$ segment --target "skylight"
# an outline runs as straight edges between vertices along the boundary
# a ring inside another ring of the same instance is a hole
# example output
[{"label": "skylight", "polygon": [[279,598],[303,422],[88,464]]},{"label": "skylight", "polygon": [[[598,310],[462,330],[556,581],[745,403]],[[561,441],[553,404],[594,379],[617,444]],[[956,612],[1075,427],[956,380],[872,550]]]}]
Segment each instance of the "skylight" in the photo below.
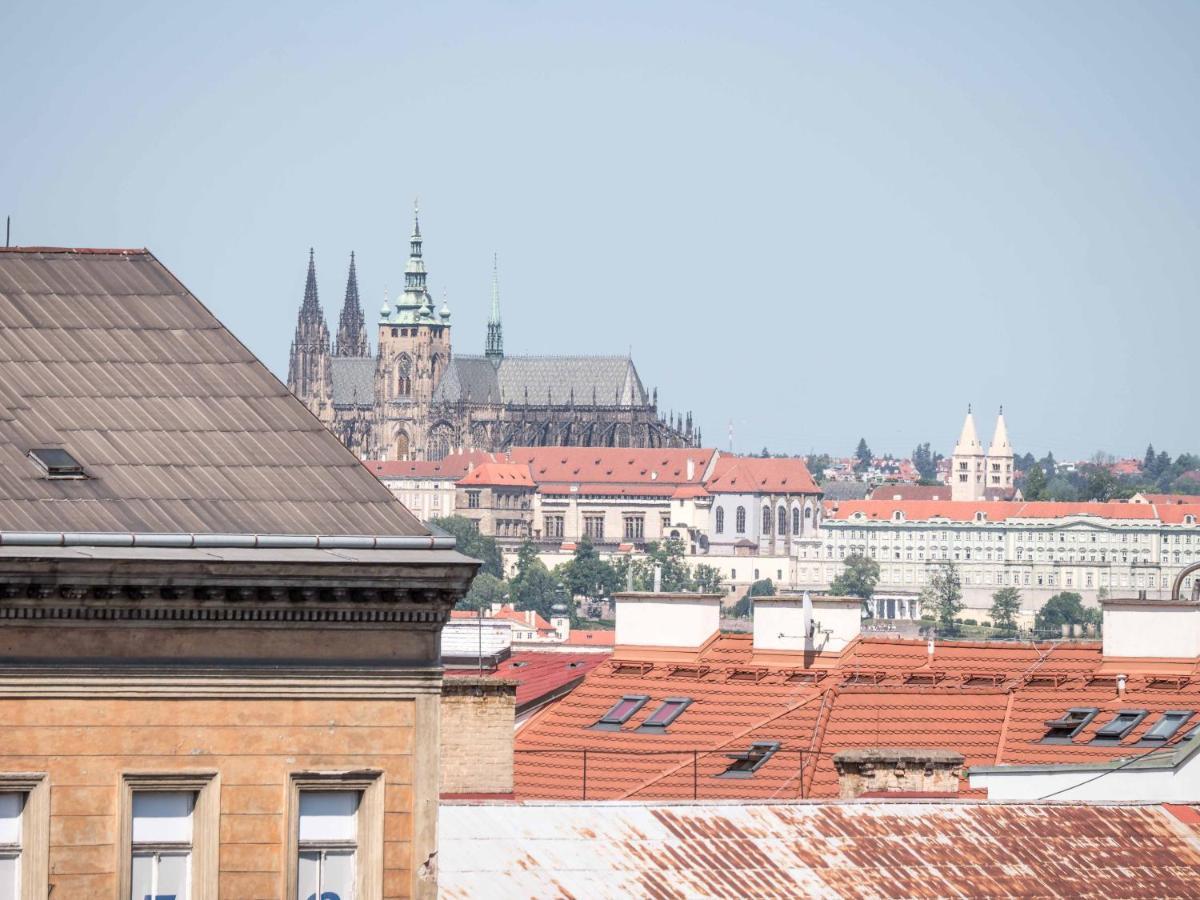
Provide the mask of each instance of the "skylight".
[{"label": "skylight", "polygon": [[43,476],[49,479],[84,479],[88,477],[82,465],[63,448],[35,448],[28,451],[27,455],[42,472]]},{"label": "skylight", "polygon": [[1162,743],[1174,736],[1179,730],[1194,714],[1191,710],[1164,711],[1159,721],[1143,735],[1141,741],[1151,743]]},{"label": "skylight", "polygon": [[648,696],[642,695],[625,695],[613,705],[611,709],[600,718],[593,728],[604,730],[617,730],[635,714],[649,700]]},{"label": "skylight", "polygon": [[1042,740],[1046,743],[1069,743],[1098,713],[1098,708],[1071,708],[1059,719],[1046,721],[1045,725],[1048,730]]},{"label": "skylight", "polygon": [[1117,713],[1114,718],[1099,728],[1093,738],[1094,742],[1117,742],[1124,738],[1147,714],[1147,710],[1124,710]]},{"label": "skylight", "polygon": [[665,731],[666,727],[674,721],[687,707],[692,702],[691,698],[678,697],[674,698],[667,698],[643,723],[637,731]]},{"label": "skylight", "polygon": [[746,753],[726,754],[733,762],[721,773],[716,777],[737,778],[750,778],[780,747],[778,740],[768,742],[753,742]]}]

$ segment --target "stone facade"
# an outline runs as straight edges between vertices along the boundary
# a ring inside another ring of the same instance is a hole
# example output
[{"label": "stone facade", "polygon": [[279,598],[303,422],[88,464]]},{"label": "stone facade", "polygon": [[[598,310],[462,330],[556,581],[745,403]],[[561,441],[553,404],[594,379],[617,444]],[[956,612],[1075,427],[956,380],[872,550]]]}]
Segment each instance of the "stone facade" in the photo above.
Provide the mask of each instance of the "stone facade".
[{"label": "stone facade", "polygon": [[443,681],[441,711],[441,794],[511,794],[513,790],[513,735],[515,727],[515,681],[490,678],[455,677]]},{"label": "stone facade", "polygon": [[451,311],[445,300],[437,309],[428,289],[419,221],[415,219],[403,293],[394,302],[387,297],[379,314],[377,354],[370,354],[353,259],[336,342],[331,343],[318,297],[314,260],[311,251],[305,293],[291,350],[288,386],[359,458],[387,460],[438,460],[456,451],[502,451],[514,446],[698,447],[701,436],[690,415],[659,416],[656,391],[647,392],[630,357],[522,357],[505,355],[496,279],[484,356],[453,355],[451,337]]}]

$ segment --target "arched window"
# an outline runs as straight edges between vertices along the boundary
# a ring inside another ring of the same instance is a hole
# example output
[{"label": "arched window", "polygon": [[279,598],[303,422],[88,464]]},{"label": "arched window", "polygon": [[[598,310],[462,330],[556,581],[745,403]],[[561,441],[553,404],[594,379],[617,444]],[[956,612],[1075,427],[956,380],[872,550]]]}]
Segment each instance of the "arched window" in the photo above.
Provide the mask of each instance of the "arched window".
[{"label": "arched window", "polygon": [[740,534],[744,534],[746,530],[746,510],[744,506],[738,506],[736,510],[736,532]]},{"label": "arched window", "polygon": [[768,535],[771,531],[771,512],[769,507],[764,506],[762,509],[762,532]]},{"label": "arched window", "polygon": [[717,507],[715,515],[715,532],[718,534],[722,534],[724,530],[724,511],[722,507]]},{"label": "arched window", "polygon": [[442,356],[436,353],[431,359],[430,370],[431,383],[436,387],[442,368]]},{"label": "arched window", "polygon": [[800,533],[800,511],[799,507],[793,507],[792,512],[792,531],[795,535]]},{"label": "arched window", "polygon": [[409,437],[403,430],[396,436],[395,447],[395,459],[402,461],[408,460],[409,455]]},{"label": "arched window", "polygon": [[782,506],[778,508],[777,515],[777,531],[779,535],[783,536],[787,534],[787,518],[786,509]]},{"label": "arched window", "polygon": [[411,395],[411,381],[412,359],[408,354],[401,354],[397,362],[397,369],[398,373],[397,384],[397,394],[402,397],[407,397]]},{"label": "arched window", "polygon": [[804,516],[806,520],[812,517],[812,507],[806,507],[804,511]]}]

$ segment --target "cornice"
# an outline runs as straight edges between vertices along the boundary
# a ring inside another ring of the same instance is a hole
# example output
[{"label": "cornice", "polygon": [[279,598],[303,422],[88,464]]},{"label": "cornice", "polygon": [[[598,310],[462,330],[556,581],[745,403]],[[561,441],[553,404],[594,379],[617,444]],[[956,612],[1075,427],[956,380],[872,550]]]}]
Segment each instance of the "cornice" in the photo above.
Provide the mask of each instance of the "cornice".
[{"label": "cornice", "polygon": [[202,607],[187,605],[162,605],[160,597],[139,605],[101,603],[23,602],[0,601],[0,625],[65,622],[80,623],[139,623],[178,626],[208,626],[219,625],[354,627],[365,625],[406,625],[420,630],[440,628],[448,618],[449,606],[371,606],[351,607],[336,605],[321,607],[310,605],[287,606],[246,603],[239,605],[221,604]]}]

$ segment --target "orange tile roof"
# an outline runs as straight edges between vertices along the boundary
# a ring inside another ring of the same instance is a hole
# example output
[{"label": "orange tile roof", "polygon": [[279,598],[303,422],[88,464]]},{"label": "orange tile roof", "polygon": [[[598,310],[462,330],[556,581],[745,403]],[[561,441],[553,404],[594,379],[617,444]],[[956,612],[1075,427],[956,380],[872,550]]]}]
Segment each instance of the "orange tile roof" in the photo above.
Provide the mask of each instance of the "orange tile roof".
[{"label": "orange tile roof", "polygon": [[[836,797],[838,780],[830,757],[839,750],[880,746],[954,750],[963,754],[967,765],[1104,761],[1125,755],[1166,709],[1200,709],[1200,661],[1145,660],[1123,669],[1128,676],[1125,696],[1118,697],[1115,676],[1096,641],[1035,645],[1003,642],[947,642],[936,645],[931,658],[925,641],[861,637],[832,660],[773,654],[769,663],[754,655],[750,635],[722,634],[697,651],[667,654],[621,648],[612,661],[595,669],[568,699],[534,718],[516,738],[516,795],[522,798],[574,798],[581,795],[582,750],[588,749],[588,799],[690,799],[700,783],[706,799]],[[779,741],[781,749],[749,779],[715,778],[730,763],[725,754],[746,751],[753,741]],[[1100,712],[1070,744],[1042,744],[1047,722],[1078,706],[1096,707]],[[1119,709],[1148,709],[1151,713],[1119,744],[1090,744],[1096,730]],[[623,695],[645,695],[651,699],[619,730],[603,731],[590,727]],[[693,701],[663,733],[638,732],[638,728],[667,697],[688,697]]]},{"label": "orange tile roof", "polygon": [[902,512],[906,520],[918,521],[939,518],[955,521],[973,521],[977,512],[985,512],[988,522],[998,522],[1013,519],[1052,519],[1082,515],[1125,520],[1154,520],[1159,516],[1154,505],[1117,502],[1063,502],[963,501],[941,500],[904,500],[873,499],[869,500],[851,500],[825,503],[826,517],[836,520],[845,520],[860,512],[867,518],[880,521],[891,520],[896,511]]},{"label": "orange tile roof", "polygon": [[718,458],[712,477],[704,484],[708,493],[819,493],[819,489],[813,481],[803,458],[775,458],[722,456]]},{"label": "orange tile roof", "polygon": [[[493,669],[484,673],[484,677],[517,681],[516,704],[518,714],[562,693],[607,659],[607,655],[600,653],[572,653],[557,651],[520,651],[512,654]],[[470,669],[448,669],[445,673],[446,677],[478,677],[478,671]]]},{"label": "orange tile roof", "polygon": [[[538,485],[557,484],[611,484],[628,485],[654,483],[673,485],[688,483],[700,484],[715,451],[711,449],[674,449],[554,447],[518,448],[510,449],[507,455],[509,461],[528,465],[532,478]],[[688,478],[688,460],[692,462],[692,479]]]},{"label": "orange tile roof", "polygon": [[576,645],[614,646],[615,641],[615,630],[572,630],[568,636],[567,644]]},{"label": "orange tile roof", "polygon": [[394,461],[368,460],[362,463],[378,478],[449,478],[457,480],[467,473],[474,466],[497,461],[499,455],[480,451],[473,451],[465,453],[449,455],[440,461]]},{"label": "orange tile roof", "polygon": [[459,481],[459,485],[518,487],[535,487],[527,465],[511,463],[500,463],[488,462],[480,465],[464,476]]},{"label": "orange tile roof", "polygon": [[520,611],[516,610],[510,605],[503,605],[499,611],[491,614],[493,618],[506,619],[527,628],[535,628],[540,632],[555,630],[550,623],[534,610],[526,610]]},{"label": "orange tile roof", "polygon": [[1143,493],[1141,496],[1145,498],[1148,503],[1159,505],[1182,504],[1193,504],[1200,503],[1200,496],[1184,494],[1152,493]]},{"label": "orange tile roof", "polygon": [[1188,516],[1194,517],[1193,521],[1200,522],[1200,498],[1193,498],[1196,502],[1185,504],[1156,504],[1155,508],[1161,521],[1167,524],[1183,524]]}]

